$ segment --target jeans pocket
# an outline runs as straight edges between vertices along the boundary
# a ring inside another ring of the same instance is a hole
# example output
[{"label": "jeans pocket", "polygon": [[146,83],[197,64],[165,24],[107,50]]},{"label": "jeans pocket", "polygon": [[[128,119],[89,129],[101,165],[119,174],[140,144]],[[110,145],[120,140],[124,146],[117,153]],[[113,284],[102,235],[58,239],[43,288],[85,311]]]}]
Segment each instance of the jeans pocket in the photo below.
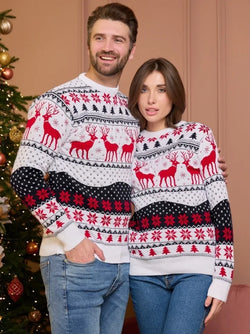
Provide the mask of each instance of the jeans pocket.
[{"label": "jeans pocket", "polygon": [[91,261],[90,262],[82,263],[75,262],[68,260],[65,256],[65,263],[69,265],[81,267],[84,267],[94,265],[98,260],[95,258]]}]

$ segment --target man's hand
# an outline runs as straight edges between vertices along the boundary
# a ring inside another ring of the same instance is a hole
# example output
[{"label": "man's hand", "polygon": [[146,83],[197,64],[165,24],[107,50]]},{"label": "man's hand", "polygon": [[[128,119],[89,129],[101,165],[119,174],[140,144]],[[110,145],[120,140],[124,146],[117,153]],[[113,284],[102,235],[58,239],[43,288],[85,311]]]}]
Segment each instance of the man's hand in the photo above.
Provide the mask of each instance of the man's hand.
[{"label": "man's hand", "polygon": [[223,304],[225,303],[220,300],[215,298],[213,298],[208,296],[206,299],[205,303],[205,307],[209,307],[211,304],[211,308],[209,313],[205,319],[204,323],[206,327],[208,323],[217,313],[219,313],[222,308]]},{"label": "man's hand", "polygon": [[227,167],[224,157],[220,155],[221,151],[219,147],[218,149],[219,157],[218,156],[218,161],[219,167],[222,171],[223,172],[223,176],[227,182],[228,175],[227,168]]},{"label": "man's hand", "polygon": [[65,252],[66,257],[69,261],[77,263],[88,263],[94,261],[95,257],[95,253],[100,259],[100,260],[105,261],[105,258],[103,252],[95,243],[88,239],[84,239],[75,247],[71,250]]}]

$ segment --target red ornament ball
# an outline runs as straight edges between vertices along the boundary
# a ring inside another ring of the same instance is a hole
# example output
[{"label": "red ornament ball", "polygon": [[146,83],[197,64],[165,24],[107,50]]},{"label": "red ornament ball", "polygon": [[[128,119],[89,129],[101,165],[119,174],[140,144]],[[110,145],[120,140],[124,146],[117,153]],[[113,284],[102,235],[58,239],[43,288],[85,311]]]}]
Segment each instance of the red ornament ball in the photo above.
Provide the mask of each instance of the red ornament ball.
[{"label": "red ornament ball", "polygon": [[22,284],[17,277],[14,277],[12,281],[9,283],[8,288],[8,294],[13,301],[16,302],[17,302],[22,295],[23,293],[23,289],[24,289]]},{"label": "red ornament ball", "polygon": [[2,166],[6,163],[6,159],[5,155],[1,152],[0,153],[0,166]]},{"label": "red ornament ball", "polygon": [[30,241],[26,246],[26,250],[27,254],[32,255],[34,255],[38,253],[39,249],[39,247],[37,243],[33,241]]},{"label": "red ornament ball", "polygon": [[10,80],[13,76],[13,71],[12,69],[7,67],[8,68],[4,68],[1,73],[1,76],[6,80]]}]

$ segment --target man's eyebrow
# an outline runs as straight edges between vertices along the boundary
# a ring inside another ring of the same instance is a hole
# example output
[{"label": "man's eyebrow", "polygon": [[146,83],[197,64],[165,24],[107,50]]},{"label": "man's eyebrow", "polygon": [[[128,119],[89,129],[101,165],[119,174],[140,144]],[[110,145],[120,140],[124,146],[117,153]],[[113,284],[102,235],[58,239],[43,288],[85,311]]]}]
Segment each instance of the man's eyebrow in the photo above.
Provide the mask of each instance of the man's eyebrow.
[{"label": "man's eyebrow", "polygon": [[[125,41],[127,40],[127,38],[121,35],[112,35],[113,38],[119,38]],[[92,36],[94,37],[98,37],[99,36],[104,37],[107,35],[103,33],[96,33]]]}]

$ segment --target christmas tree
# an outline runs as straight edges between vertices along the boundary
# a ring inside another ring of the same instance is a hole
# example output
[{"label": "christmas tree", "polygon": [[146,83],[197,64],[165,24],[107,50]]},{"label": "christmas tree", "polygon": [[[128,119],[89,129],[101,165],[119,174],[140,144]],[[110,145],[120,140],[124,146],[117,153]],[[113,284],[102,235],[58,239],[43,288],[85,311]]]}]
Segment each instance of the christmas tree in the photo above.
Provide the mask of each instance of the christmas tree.
[{"label": "christmas tree", "polygon": [[[2,42],[2,38],[0,38],[0,177],[1,181],[0,186],[0,333],[8,334],[45,333],[50,333],[48,323],[48,314],[47,310],[43,284],[39,268],[39,245],[41,237],[40,225],[23,204],[11,188],[10,183],[11,170],[17,153],[25,126],[27,115],[27,108],[28,102],[33,100],[35,96],[22,96],[17,87],[9,84],[14,74],[14,63],[19,59],[10,55],[8,48]],[[10,15],[11,9],[0,13],[0,37],[11,32],[13,27],[12,21],[16,16]]]}]

